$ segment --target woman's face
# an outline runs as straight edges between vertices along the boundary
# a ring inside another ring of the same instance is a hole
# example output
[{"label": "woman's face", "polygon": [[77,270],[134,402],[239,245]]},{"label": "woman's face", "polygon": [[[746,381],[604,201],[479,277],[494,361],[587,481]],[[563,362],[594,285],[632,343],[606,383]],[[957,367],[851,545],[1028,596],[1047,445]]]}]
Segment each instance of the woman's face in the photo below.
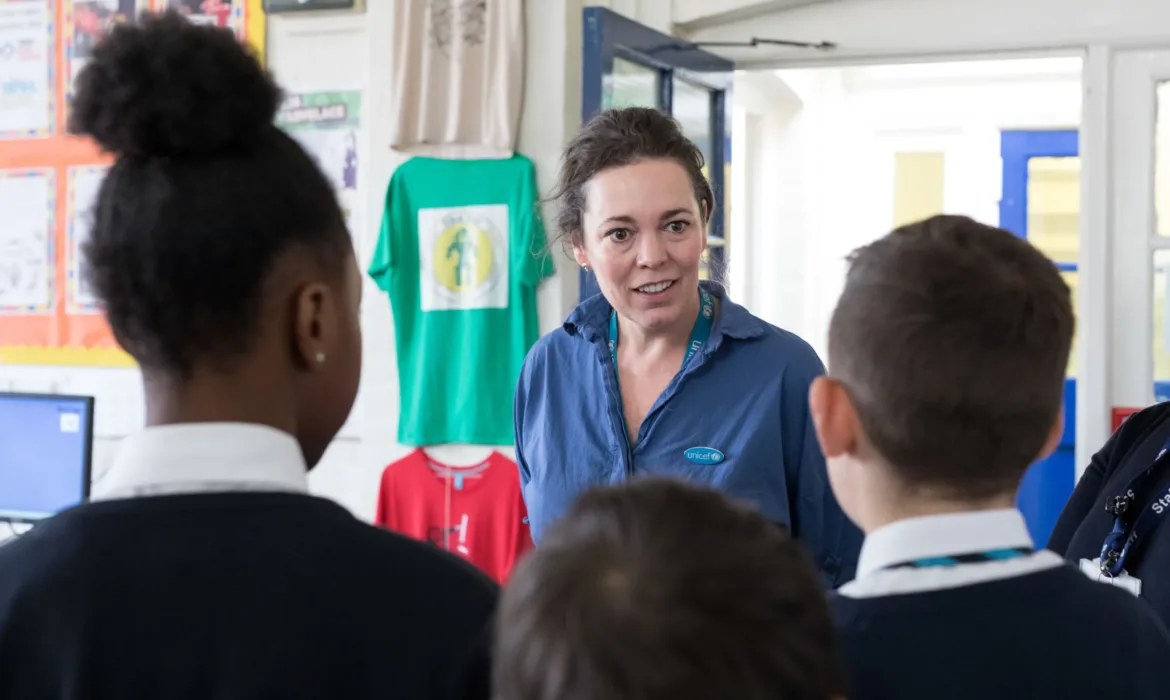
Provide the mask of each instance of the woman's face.
[{"label": "woman's face", "polygon": [[601,291],[620,316],[650,331],[671,327],[696,303],[700,258],[706,244],[705,216],[685,169],[673,160],[655,159],[600,171],[586,183],[581,245],[575,248],[576,261],[594,271]]}]

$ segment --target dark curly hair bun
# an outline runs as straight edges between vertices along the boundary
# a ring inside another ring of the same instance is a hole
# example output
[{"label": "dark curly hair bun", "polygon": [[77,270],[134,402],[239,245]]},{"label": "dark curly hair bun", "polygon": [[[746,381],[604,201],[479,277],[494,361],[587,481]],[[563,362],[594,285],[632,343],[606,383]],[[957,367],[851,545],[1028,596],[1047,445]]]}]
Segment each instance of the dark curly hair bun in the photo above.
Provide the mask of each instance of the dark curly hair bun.
[{"label": "dark curly hair bun", "polygon": [[271,127],[281,98],[280,90],[252,52],[228,30],[191,23],[177,12],[144,15],[139,22],[119,25],[94,49],[92,58],[78,76],[69,127],[72,133],[90,136],[106,151],[121,156],[140,158],[199,158],[249,148]]}]

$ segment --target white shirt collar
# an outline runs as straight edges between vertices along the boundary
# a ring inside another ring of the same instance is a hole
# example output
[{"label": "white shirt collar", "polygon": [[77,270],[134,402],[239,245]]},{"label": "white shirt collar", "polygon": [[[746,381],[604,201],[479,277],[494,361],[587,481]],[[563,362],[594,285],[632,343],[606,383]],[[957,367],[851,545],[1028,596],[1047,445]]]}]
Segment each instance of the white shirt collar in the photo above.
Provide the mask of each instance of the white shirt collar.
[{"label": "white shirt collar", "polygon": [[298,443],[291,435],[267,426],[239,423],[200,423],[151,427],[124,440],[111,467],[94,486],[91,500],[98,500],[152,495],[238,491],[307,491],[307,467]]},{"label": "white shirt collar", "polygon": [[901,520],[877,529],[866,537],[859,558],[857,573],[859,579],[889,566],[912,560],[1012,548],[1033,547],[1022,513],[1014,509],[993,510],[918,517]]}]

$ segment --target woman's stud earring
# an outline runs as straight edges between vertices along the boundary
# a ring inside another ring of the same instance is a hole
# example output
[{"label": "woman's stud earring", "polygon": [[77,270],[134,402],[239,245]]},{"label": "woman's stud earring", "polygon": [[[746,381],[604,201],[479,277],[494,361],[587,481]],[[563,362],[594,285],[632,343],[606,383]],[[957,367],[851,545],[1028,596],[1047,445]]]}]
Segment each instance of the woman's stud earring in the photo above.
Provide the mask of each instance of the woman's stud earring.
[{"label": "woman's stud earring", "polygon": [[318,364],[322,364],[326,361],[326,356],[324,352],[318,352],[315,358]]}]

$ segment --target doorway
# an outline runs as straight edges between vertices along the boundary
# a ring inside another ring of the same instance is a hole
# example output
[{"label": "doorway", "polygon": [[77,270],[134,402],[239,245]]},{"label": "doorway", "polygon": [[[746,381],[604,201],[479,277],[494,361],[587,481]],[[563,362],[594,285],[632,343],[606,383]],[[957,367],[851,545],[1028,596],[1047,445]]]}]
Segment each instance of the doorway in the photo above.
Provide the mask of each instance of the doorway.
[{"label": "doorway", "polygon": [[[731,182],[732,209],[748,208],[755,231],[730,230],[731,252],[747,245],[752,250],[746,303],[761,317],[805,337],[824,358],[829,319],[843,286],[848,253],[903,224],[940,213],[963,214],[1027,237],[1054,260],[1076,294],[1080,207],[1078,134],[1082,107],[1082,58],[1071,56],[1004,60],[986,60],[736,72],[733,105],[755,128],[732,133],[733,151],[757,153],[754,166],[744,176],[750,187]],[[1066,426],[1059,451],[1031,468],[1021,487],[1018,502],[1035,542],[1044,543],[1074,486],[1076,473],[1076,361],[1070,363],[1066,391]],[[739,235],[751,239],[741,247]]]},{"label": "doorway", "polygon": [[[1170,48],[1122,48],[1110,40],[1052,53],[1045,38],[1022,41],[1018,49],[1043,51],[1043,57],[994,60],[921,55],[921,63],[880,64],[884,56],[920,53],[936,46],[911,42],[895,51],[883,40],[877,41],[868,65],[847,64],[808,51],[778,58],[767,70],[754,49],[705,53],[721,42],[698,44],[660,34],[634,23],[641,33],[590,48],[587,28],[584,75],[610,76],[614,72],[606,57],[630,47],[663,69],[689,58],[696,70],[714,75],[735,68],[731,55],[752,62],[752,70],[736,70],[726,97],[729,165],[725,178],[727,282],[733,297],[767,320],[804,336],[823,355],[828,316],[839,294],[846,253],[904,221],[944,211],[1000,224],[1046,247],[1077,294],[1078,331],[1065,399],[1071,402],[1062,448],[1066,456],[1075,445],[1074,478],[1078,478],[1115,425],[1110,419],[1170,398]],[[1040,467],[1029,474],[1024,492],[1035,487],[1040,498],[1020,500],[1037,543],[1046,541],[1048,524],[1071,485],[1064,465],[1051,480]],[[1011,132],[1065,139],[1076,133],[1076,154],[1037,152],[1012,165]],[[979,31],[957,43],[972,50],[1003,50],[1001,36]],[[761,26],[788,33],[802,22],[761,22]],[[1069,250],[1071,221],[1078,221],[1076,255]],[[852,61],[866,60],[868,51],[846,50]],[[700,31],[699,39],[739,38]],[[1067,204],[1078,199],[1080,207],[1075,214]],[[857,28],[848,21],[844,36]]]}]

